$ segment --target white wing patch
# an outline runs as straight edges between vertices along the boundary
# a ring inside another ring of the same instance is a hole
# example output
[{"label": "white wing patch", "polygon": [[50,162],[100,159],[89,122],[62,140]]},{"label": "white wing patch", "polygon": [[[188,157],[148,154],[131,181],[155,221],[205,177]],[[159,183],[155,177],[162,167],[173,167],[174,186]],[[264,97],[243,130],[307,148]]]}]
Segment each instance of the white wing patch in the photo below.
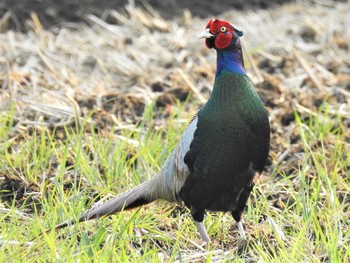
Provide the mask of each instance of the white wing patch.
[{"label": "white wing patch", "polygon": [[197,127],[198,118],[195,117],[188,126],[185,130],[179,142],[172,152],[169,156],[159,173],[152,179],[154,188],[152,192],[154,195],[154,197],[164,199],[171,202],[181,202],[181,200],[178,200],[178,195],[189,173],[188,166],[184,162],[184,157],[188,150],[193,139],[195,131]]}]

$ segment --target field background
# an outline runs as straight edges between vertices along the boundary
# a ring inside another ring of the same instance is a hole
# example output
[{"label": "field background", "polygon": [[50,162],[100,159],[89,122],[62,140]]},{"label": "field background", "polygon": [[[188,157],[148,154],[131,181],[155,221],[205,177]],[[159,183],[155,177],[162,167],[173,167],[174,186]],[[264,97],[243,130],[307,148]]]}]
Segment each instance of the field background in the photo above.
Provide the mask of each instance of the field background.
[{"label": "field background", "polygon": [[[0,6],[0,256],[1,262],[77,262],[145,262],[350,262],[350,5],[347,1],[237,1],[232,5],[224,1],[169,1],[168,5],[160,1],[39,1],[1,1]],[[109,218],[79,224],[58,232],[45,230],[69,218],[77,218],[84,209],[126,190],[151,177],[156,173],[178,140],[191,117],[210,95],[215,72],[215,52],[206,48],[202,40],[196,38],[212,16],[230,21],[244,32],[243,42],[246,68],[269,113],[272,130],[271,150],[267,166],[249,200],[243,221],[248,237],[248,244],[241,241],[233,219],[228,214],[209,213],[204,221],[213,243],[204,246],[186,209],[160,201],[143,208],[118,214]]]}]

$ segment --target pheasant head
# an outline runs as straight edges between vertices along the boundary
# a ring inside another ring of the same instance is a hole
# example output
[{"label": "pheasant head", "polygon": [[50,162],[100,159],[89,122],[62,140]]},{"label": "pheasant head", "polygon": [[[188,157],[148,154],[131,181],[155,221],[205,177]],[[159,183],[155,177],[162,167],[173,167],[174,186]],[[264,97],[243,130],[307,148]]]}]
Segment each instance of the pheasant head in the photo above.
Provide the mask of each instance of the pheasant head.
[{"label": "pheasant head", "polygon": [[205,38],[205,43],[208,48],[213,48],[218,50],[230,48],[234,48],[236,45],[240,45],[239,37],[243,36],[243,32],[238,29],[230,23],[226,21],[212,18],[208,22],[206,26],[206,30],[200,34],[199,38]]}]

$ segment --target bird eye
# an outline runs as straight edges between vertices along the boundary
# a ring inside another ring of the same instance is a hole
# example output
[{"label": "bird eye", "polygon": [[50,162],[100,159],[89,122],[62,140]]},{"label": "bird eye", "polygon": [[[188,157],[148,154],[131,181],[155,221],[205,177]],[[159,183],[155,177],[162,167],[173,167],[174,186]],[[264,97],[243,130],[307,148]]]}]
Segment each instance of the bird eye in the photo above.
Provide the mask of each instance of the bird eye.
[{"label": "bird eye", "polygon": [[227,28],[224,26],[223,25],[220,29],[221,33],[222,31],[223,33],[227,31]]}]

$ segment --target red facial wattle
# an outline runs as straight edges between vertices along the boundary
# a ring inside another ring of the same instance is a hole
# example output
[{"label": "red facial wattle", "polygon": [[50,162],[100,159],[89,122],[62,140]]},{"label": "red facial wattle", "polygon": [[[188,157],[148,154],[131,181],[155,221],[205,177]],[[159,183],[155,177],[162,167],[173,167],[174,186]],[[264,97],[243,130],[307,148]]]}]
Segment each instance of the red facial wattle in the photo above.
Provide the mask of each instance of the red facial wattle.
[{"label": "red facial wattle", "polygon": [[232,33],[229,33],[228,31],[225,33],[219,33],[215,40],[215,46],[219,49],[223,49],[229,46],[231,42],[232,38]]}]

